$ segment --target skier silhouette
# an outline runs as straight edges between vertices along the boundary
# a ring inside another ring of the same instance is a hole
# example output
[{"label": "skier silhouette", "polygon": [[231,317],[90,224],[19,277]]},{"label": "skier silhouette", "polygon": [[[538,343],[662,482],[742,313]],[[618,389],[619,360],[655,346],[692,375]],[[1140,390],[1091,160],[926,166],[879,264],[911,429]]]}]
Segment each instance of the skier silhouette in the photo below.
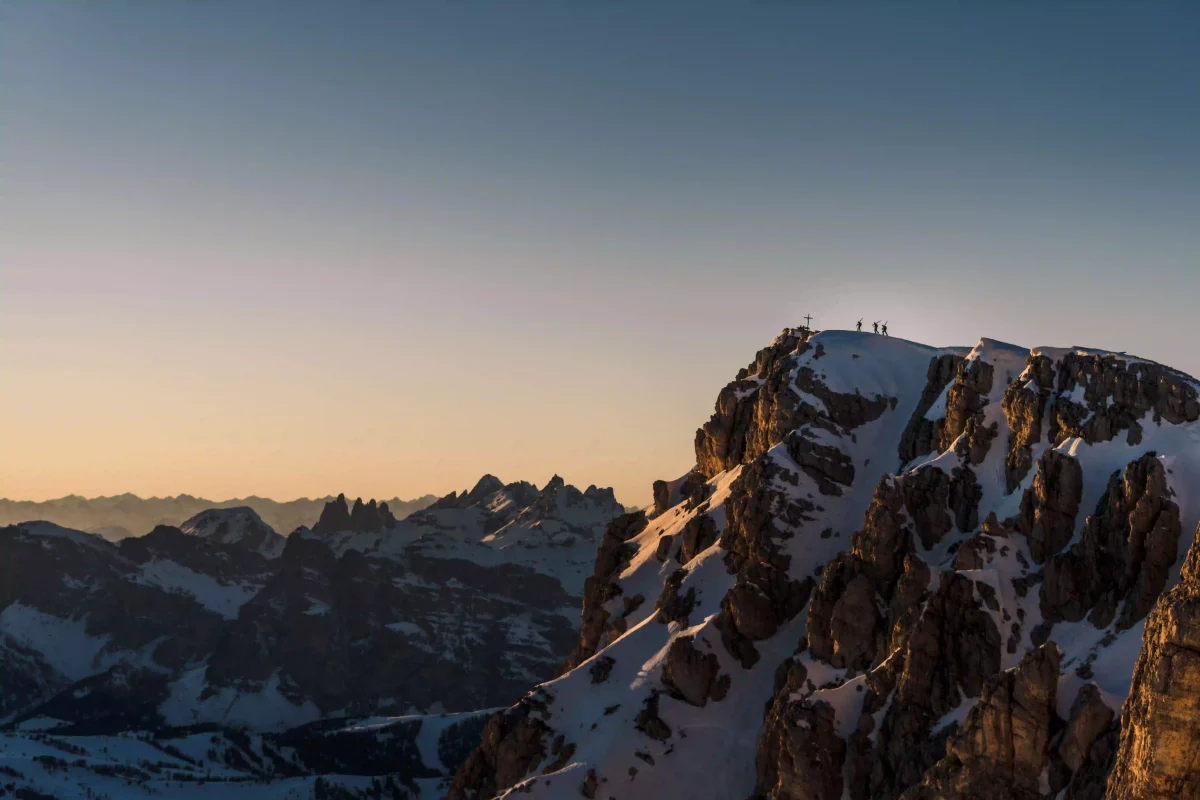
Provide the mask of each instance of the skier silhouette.
[{"label": "skier silhouette", "polygon": [[856,326],[856,330],[861,333],[863,322],[861,318],[857,323]]},{"label": "skier silhouette", "polygon": [[873,321],[873,325],[874,333],[877,334],[879,333],[879,325],[878,321],[874,322]]},{"label": "skier silhouette", "polygon": [[885,321],[882,326],[882,333],[884,336],[888,336],[888,333],[887,322]]}]

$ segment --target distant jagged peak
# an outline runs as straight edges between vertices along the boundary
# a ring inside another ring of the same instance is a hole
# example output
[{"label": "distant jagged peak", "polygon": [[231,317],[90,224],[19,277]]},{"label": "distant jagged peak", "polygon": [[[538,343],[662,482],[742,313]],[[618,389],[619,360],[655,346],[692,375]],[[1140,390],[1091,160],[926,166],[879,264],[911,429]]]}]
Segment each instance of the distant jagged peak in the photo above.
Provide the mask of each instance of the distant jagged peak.
[{"label": "distant jagged peak", "polygon": [[350,513],[350,517],[352,529],[358,532],[373,532],[395,524],[396,520],[389,510],[386,502],[379,504],[372,498],[365,505],[361,498],[357,498]]},{"label": "distant jagged peak", "polygon": [[570,509],[576,510],[593,509],[602,513],[620,514],[623,508],[617,501],[611,487],[600,488],[593,484],[583,491],[568,483],[556,473],[540,488],[529,481],[517,481],[506,484],[492,474],[485,474],[470,491],[450,493],[425,510],[413,516],[418,519],[446,510],[478,509],[492,521],[488,524],[494,528],[516,518],[528,521],[536,519],[558,517]]},{"label": "distant jagged peak", "polygon": [[344,494],[339,494],[335,499],[326,503],[317,522],[311,530],[316,534],[333,533],[350,530],[351,526],[350,512]]},{"label": "distant jagged peak", "polygon": [[516,518],[515,524],[536,529],[545,521],[554,521],[556,526],[561,525],[587,528],[597,519],[606,521],[623,513],[624,509],[617,501],[611,488],[601,488],[591,485],[583,492],[556,474],[550,480],[525,507]]},{"label": "distant jagged peak", "polygon": [[364,503],[361,497],[356,498],[351,509],[344,494],[340,493],[337,498],[326,503],[317,522],[312,529],[313,534],[322,535],[344,532],[366,533],[378,531],[395,525],[397,521],[385,502],[379,503],[373,498]]},{"label": "distant jagged peak", "polygon": [[482,476],[469,491],[465,490],[461,493],[453,491],[440,499],[426,510],[433,511],[444,509],[463,509],[477,507],[493,513],[512,506],[525,507],[539,495],[536,486],[525,481],[519,481],[508,484],[488,472]]},{"label": "distant jagged peak", "polygon": [[470,502],[475,502],[505,488],[505,484],[497,477],[489,473],[482,476],[471,490],[464,495]]},{"label": "distant jagged peak", "polygon": [[590,484],[583,493],[584,497],[596,500],[596,501],[616,504],[615,492],[612,487],[598,487],[594,484]]}]

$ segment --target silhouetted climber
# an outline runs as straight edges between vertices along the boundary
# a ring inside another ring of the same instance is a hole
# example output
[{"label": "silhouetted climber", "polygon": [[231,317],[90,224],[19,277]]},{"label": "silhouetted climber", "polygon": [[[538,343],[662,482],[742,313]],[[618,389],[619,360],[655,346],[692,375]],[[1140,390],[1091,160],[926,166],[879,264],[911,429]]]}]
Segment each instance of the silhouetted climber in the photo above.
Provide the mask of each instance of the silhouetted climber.
[{"label": "silhouetted climber", "polygon": [[863,322],[861,318],[857,323],[856,326],[856,330],[861,333]]},{"label": "silhouetted climber", "polygon": [[879,333],[879,325],[878,321],[874,322],[873,321],[873,325],[874,333],[877,334]]},{"label": "silhouetted climber", "polygon": [[888,333],[887,322],[885,321],[882,326],[882,335],[887,336],[888,336]]}]

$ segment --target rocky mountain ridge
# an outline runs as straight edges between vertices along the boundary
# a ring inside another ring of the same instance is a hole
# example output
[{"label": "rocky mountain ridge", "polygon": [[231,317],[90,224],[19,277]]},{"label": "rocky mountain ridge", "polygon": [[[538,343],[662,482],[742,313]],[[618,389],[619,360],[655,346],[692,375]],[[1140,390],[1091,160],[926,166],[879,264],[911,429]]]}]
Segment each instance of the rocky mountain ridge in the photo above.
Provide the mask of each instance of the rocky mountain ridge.
[{"label": "rocky mountain ridge", "polygon": [[[127,493],[122,495],[88,498],[72,495],[45,501],[22,501],[0,498],[0,527],[36,520],[48,521],[63,527],[97,534],[114,541],[141,534],[159,525],[178,526],[206,510],[250,507],[272,529],[283,534],[313,523],[322,508],[333,497],[305,498],[282,502],[255,496],[219,501],[183,494],[171,497],[142,497]],[[438,498],[433,494],[407,500],[395,498],[387,501],[394,514],[401,518],[428,506]]]},{"label": "rocky mountain ridge", "polygon": [[[315,525],[281,537],[250,508],[205,510],[179,527],[164,526],[117,543],[41,521],[0,528],[0,645],[5,683],[0,712],[4,746],[26,754],[27,788],[67,795],[96,785],[119,759],[100,758],[112,738],[135,735],[176,746],[201,732],[220,740],[196,762],[218,770],[230,781],[332,781],[327,772],[388,778],[413,796],[431,791],[464,754],[485,718],[478,714],[518,698],[529,685],[553,676],[577,639],[581,563],[586,565],[607,522],[624,511],[609,490],[577,490],[556,477],[541,489],[522,482],[507,485],[488,475],[469,499],[452,496],[408,519],[396,520],[386,503],[329,500]],[[45,743],[38,736],[94,752],[77,773],[36,768]],[[366,763],[348,743],[374,741]],[[322,742],[338,751],[344,741],[348,751],[331,761]],[[197,768],[172,762],[194,782]]]},{"label": "rocky mountain ridge", "polygon": [[486,723],[481,743],[461,767],[447,796],[454,800],[498,797],[695,798],[1067,798],[1200,796],[1193,753],[1200,713],[1195,704],[1197,619],[1194,533],[1200,520],[1200,386],[1186,374],[1125,354],[1075,348],[1021,348],[986,339],[973,348],[940,349],[866,334],[786,330],[720,393],[713,416],[695,435],[696,466],[680,479],[655,484],[653,507],[615,519],[605,534],[585,589],[580,638],[562,673]]}]

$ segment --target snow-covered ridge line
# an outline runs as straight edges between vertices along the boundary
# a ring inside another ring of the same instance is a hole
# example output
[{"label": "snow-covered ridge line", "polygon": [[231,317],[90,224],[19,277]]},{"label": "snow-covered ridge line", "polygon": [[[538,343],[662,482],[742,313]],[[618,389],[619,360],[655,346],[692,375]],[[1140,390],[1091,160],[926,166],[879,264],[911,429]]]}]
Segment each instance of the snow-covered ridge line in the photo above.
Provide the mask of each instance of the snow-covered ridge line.
[{"label": "snow-covered ridge line", "polygon": [[[504,796],[735,797],[894,798],[908,790],[956,797],[954,785],[977,787],[978,768],[956,761],[945,742],[987,723],[1005,692],[1036,691],[1049,698],[1027,724],[1081,730],[1068,755],[1047,737],[1028,759],[988,769],[989,780],[1006,792],[1087,786],[1104,766],[1086,763],[1087,750],[1106,734],[1100,708],[1118,706],[1127,692],[1145,615],[1160,592],[1174,583],[1200,517],[1200,411],[1194,379],[1143,359],[1085,348],[1024,348],[984,338],[973,348],[938,348],[853,332],[786,329],[720,393],[713,418],[696,434],[697,466],[679,479],[655,484],[655,504],[609,529],[585,598],[583,636],[567,672],[490,722],[483,744],[455,777],[451,800]],[[1086,608],[1063,603],[1061,587],[1066,580],[1089,583]],[[1090,566],[1102,541],[1108,548],[1110,567]],[[510,749],[519,740],[541,748]]]}]

